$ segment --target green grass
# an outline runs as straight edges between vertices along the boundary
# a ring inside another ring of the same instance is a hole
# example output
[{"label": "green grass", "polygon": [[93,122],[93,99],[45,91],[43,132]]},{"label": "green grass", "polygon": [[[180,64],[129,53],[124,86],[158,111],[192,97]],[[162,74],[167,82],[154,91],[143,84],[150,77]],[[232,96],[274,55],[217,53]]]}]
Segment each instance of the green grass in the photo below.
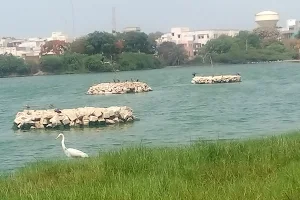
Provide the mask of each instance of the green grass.
[{"label": "green grass", "polygon": [[140,147],[128,148],[118,151],[106,153],[98,157],[78,160],[40,162],[32,164],[20,170],[15,175],[0,178],[0,199],[45,200],[66,199],[119,199],[126,200],[151,199],[155,200],[164,199],[170,199],[233,200],[258,199],[269,200],[278,199],[282,200],[299,199],[300,195],[300,132],[262,139],[242,141],[229,141],[201,142],[189,146],[169,148],[152,148]]}]

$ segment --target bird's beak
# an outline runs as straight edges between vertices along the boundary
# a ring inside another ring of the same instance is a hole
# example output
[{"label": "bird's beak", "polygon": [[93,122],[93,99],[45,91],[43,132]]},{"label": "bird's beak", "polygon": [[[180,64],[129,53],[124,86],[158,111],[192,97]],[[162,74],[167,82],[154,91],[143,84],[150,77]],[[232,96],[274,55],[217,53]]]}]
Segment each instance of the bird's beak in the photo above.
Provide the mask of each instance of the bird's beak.
[{"label": "bird's beak", "polygon": [[58,136],[55,138],[58,139],[60,137]]}]

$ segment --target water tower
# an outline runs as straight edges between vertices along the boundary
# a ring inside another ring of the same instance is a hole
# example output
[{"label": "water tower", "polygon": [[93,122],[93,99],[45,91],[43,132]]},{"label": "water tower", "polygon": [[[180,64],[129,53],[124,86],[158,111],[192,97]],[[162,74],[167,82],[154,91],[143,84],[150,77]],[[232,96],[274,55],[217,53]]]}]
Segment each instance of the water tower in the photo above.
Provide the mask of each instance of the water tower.
[{"label": "water tower", "polygon": [[264,11],[257,13],[255,16],[255,22],[261,27],[271,27],[275,28],[277,25],[278,20],[279,22],[279,14],[275,12],[271,11]]}]

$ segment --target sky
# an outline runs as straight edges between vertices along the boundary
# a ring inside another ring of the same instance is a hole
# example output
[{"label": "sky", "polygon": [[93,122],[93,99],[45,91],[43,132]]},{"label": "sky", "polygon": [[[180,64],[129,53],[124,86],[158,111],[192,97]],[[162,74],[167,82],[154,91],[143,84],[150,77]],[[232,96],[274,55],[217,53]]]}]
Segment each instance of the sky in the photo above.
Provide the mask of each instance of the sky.
[{"label": "sky", "polygon": [[61,31],[69,35],[78,37],[94,31],[112,31],[112,7],[115,7],[117,31],[121,31],[125,26],[138,26],[146,33],[158,31],[167,32],[173,27],[189,27],[194,30],[200,30],[212,28],[241,29],[253,29],[255,26],[254,18],[256,13],[266,10],[270,10],[280,13],[280,25],[284,26],[287,19],[300,19],[299,5],[299,0],[287,0],[283,1],[275,0],[174,0],[71,0],[28,0],[6,1],[2,0],[1,4],[0,21],[0,37],[6,36],[23,37],[47,37],[51,36],[51,32]]}]

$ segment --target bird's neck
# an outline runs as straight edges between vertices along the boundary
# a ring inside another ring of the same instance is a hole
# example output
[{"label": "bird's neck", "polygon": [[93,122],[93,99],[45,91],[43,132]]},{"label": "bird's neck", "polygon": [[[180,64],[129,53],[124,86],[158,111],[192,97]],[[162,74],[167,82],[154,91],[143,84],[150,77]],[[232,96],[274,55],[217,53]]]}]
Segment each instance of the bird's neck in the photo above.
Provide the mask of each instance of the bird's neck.
[{"label": "bird's neck", "polygon": [[61,142],[63,150],[66,150],[66,147],[64,142],[65,140],[64,136],[62,136],[62,141]]}]

